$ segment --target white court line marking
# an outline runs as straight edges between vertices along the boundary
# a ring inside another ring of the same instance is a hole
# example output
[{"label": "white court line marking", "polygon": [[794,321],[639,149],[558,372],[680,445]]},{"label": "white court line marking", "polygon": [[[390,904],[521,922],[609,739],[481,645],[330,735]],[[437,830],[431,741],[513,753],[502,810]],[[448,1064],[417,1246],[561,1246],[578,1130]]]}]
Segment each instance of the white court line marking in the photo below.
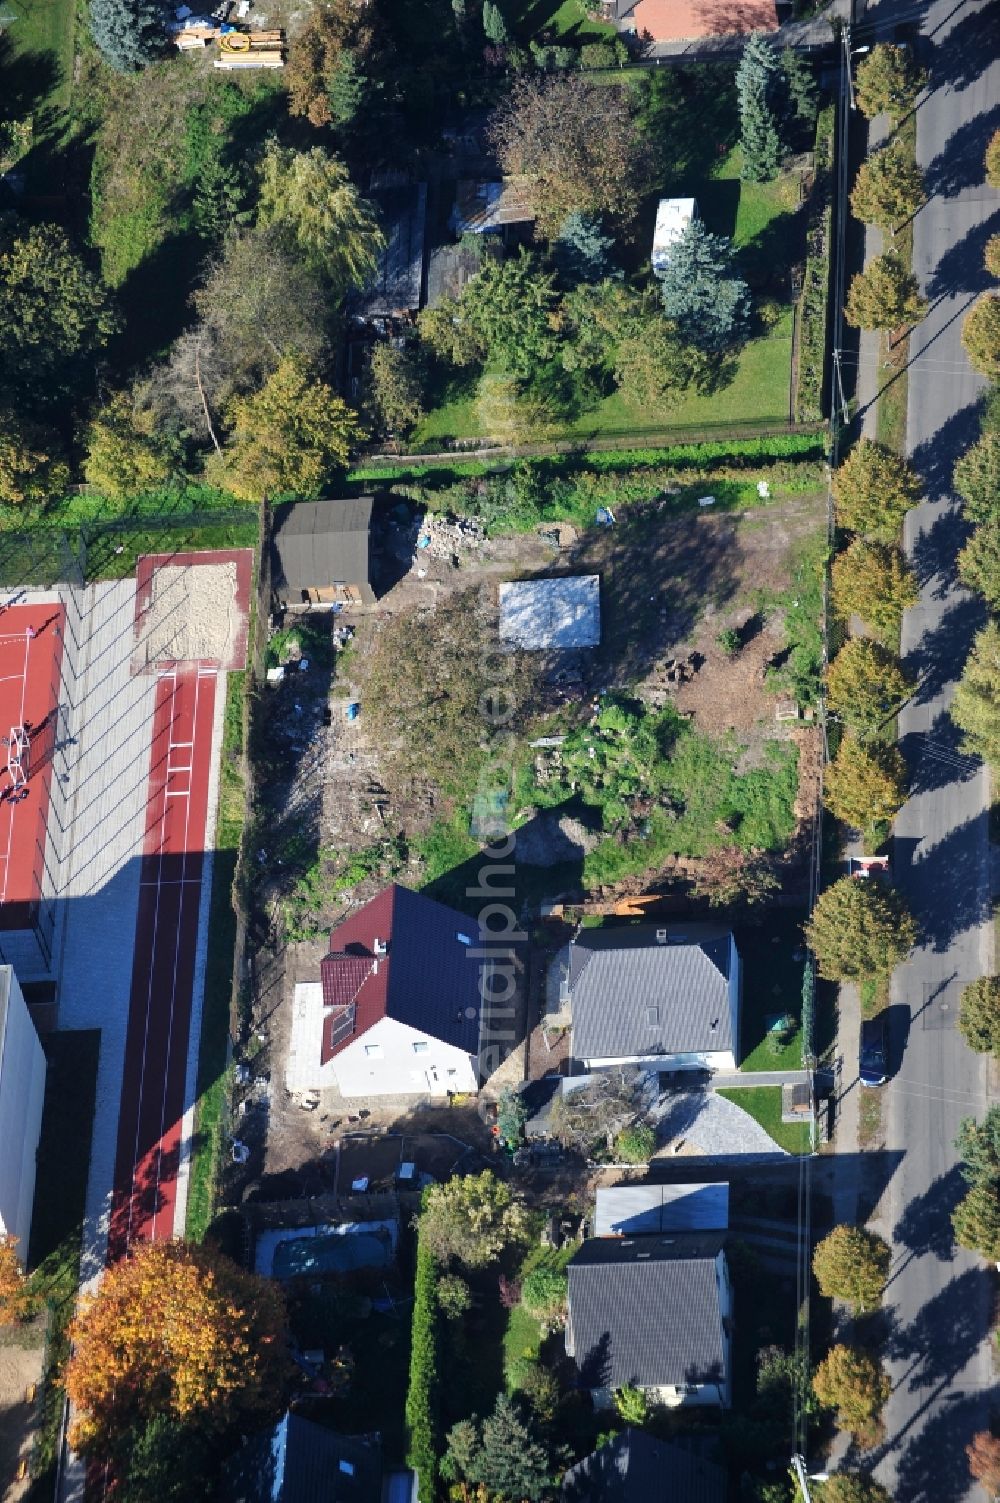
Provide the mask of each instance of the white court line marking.
[{"label": "white court line marking", "polygon": [[[158,1149],[164,1140],[170,1058],[177,997],[177,981],[186,885],[182,883],[176,930],[174,964],[166,1056],[167,1067],[164,1073],[160,1131],[158,1145],[154,1203],[158,1199],[162,1158],[162,1151]],[[185,824],[183,856],[185,867],[189,850],[191,791],[189,787]],[[192,719],[192,737],[196,734],[200,696],[201,681],[203,676],[200,672],[196,679],[195,703]],[[155,1240],[156,1211],[154,1211],[152,1239]],[[168,1239],[172,1237],[173,1229],[172,1222]]]},{"label": "white court line marking", "polygon": [[[133,1215],[135,1202],[139,1139],[141,1127],[141,1112],[144,1089],[154,963],[156,948],[156,939],[159,920],[159,899],[158,894],[154,907],[152,942],[147,983],[146,1011],[137,1110],[136,1132],[130,1176],[129,1203],[126,1237],[126,1251],[131,1244]],[[176,691],[176,673],[162,673],[157,675],[158,679],[173,679],[171,694],[171,721],[173,717],[173,696]],[[160,844],[162,846],[166,807],[165,800],[160,821]],[[158,891],[162,859],[158,864],[156,887]]]}]

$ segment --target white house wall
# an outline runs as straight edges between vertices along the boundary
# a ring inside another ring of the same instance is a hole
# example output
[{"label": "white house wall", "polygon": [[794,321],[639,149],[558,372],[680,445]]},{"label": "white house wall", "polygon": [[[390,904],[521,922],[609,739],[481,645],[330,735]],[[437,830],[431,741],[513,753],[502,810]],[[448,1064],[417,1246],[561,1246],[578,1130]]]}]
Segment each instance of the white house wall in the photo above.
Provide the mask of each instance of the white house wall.
[{"label": "white house wall", "polygon": [[9,995],[0,1038],[0,1234],[19,1238],[18,1254],[24,1259],[27,1255],[35,1181],[36,1157],[41,1127],[46,1075],[45,1056],[15,976],[11,970]]},{"label": "white house wall", "polygon": [[475,1059],[462,1050],[391,1018],[383,1018],[333,1058],[332,1063],[340,1093],[346,1097],[384,1095],[444,1095],[448,1092],[473,1093],[478,1092]]}]

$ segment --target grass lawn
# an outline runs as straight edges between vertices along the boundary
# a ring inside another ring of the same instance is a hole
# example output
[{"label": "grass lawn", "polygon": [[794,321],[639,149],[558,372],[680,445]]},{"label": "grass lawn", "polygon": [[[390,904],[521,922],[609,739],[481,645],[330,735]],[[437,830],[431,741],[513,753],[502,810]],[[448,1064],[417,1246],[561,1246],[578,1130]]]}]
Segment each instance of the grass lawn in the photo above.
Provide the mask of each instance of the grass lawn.
[{"label": "grass lawn", "polygon": [[[509,1387],[515,1362],[522,1357],[538,1360],[543,1339],[540,1324],[519,1305],[508,1312],[507,1325],[503,1340],[503,1362],[505,1378]],[[544,1268],[563,1272],[579,1246],[579,1242],[570,1242],[557,1249],[537,1245],[528,1252],[518,1272],[518,1277],[521,1281],[532,1272]]]},{"label": "grass lawn", "polygon": [[[799,1069],[802,1063],[800,1029],[804,952],[801,928],[804,914],[782,910],[768,911],[758,923],[746,922],[735,927],[736,942],[743,964],[743,990],[741,1024],[741,1069],[751,1071]],[[791,1014],[797,1021],[795,1032],[778,1053],[773,1053],[767,1041],[767,1022],[777,1014]]]},{"label": "grass lawn", "polygon": [[733,1102],[744,1110],[759,1123],[778,1145],[791,1154],[799,1155],[809,1153],[810,1135],[808,1125],[803,1123],[783,1123],[781,1119],[781,1087],[770,1087],[719,1089],[718,1094]]},{"label": "grass lawn", "polygon": [[[774,328],[764,336],[749,341],[737,358],[732,381],[711,395],[688,394],[677,403],[659,411],[628,406],[616,392],[605,398],[598,406],[565,426],[555,437],[589,439],[622,434],[656,434],[685,429],[710,432],[744,423],[750,425],[788,421],[792,339],[792,310],[786,308]],[[413,434],[412,449],[431,449],[453,439],[482,437],[476,420],[474,387],[428,413]]]},{"label": "grass lawn", "polygon": [[83,1224],[101,1033],[95,1031],[51,1034],[45,1044],[48,1068],[28,1260],[34,1289],[47,1304],[50,1322],[46,1358],[41,1424],[33,1453],[31,1498],[34,1502],[52,1498],[64,1396],[59,1375],[68,1355],[67,1326],[74,1311],[79,1279]]},{"label": "grass lawn", "polygon": [[5,36],[12,42],[15,57],[30,62],[30,75],[37,88],[36,119],[44,121],[48,111],[63,111],[68,108],[72,90],[76,9],[75,0],[5,0],[0,6]]},{"label": "grass lawn", "polygon": [[508,12],[510,23],[515,33],[529,40],[539,38],[543,33],[562,42],[611,40],[618,34],[611,24],[592,19],[588,14],[582,0],[518,0],[517,4]]}]

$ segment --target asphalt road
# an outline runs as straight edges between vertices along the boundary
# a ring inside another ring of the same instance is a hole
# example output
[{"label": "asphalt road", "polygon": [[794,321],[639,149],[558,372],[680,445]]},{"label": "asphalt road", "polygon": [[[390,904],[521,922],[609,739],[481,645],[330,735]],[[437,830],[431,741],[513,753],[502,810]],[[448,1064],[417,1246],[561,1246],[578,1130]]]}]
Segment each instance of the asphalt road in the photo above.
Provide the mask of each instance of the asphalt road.
[{"label": "asphalt road", "polygon": [[[954,1025],[962,985],[993,967],[986,772],[960,755],[947,707],[982,612],[977,602],[957,586],[953,567],[963,530],[949,487],[953,460],[977,435],[975,408],[982,384],[968,366],[959,340],[963,315],[977,294],[990,284],[981,265],[984,242],[1000,225],[1000,195],[983,185],[983,151],[1000,118],[1000,6],[940,0],[927,8],[922,29],[932,70],[931,89],[918,105],[918,155],[932,195],[914,223],[914,267],[933,308],[912,338],[907,440],[928,497],[907,519],[904,541],[921,580],[920,603],[903,620],[903,653],[922,680],[915,698],[900,716],[900,739],[914,775],[914,793],[896,821],[896,874],[924,928],[922,944],[894,980],[896,1033],[892,1048],[898,1071],[886,1094],[887,1150],[902,1152],[876,1223],[892,1239],[894,1258],[886,1299],[887,1341],[894,1390],[886,1411],[886,1440],[876,1453],[878,1475],[898,1503],[952,1503],[979,1493],[970,1483],[964,1447],[998,1402],[989,1341],[997,1279],[992,1267],[952,1246],[950,1212],[964,1191],[953,1144],[962,1117],[982,1114],[987,1102],[987,1065],[967,1048]],[[881,5],[878,15],[892,17],[894,6]]]}]

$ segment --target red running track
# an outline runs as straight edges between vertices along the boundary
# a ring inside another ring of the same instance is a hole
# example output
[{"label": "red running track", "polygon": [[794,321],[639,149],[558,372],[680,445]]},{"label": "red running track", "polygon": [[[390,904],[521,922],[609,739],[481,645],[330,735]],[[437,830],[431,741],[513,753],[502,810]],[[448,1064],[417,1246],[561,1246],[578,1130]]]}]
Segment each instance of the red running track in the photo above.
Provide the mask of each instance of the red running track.
[{"label": "red running track", "polygon": [[189,667],[162,674],[157,682],[146,823],[144,838],[109,1239],[109,1263],[122,1256],[136,1239],[170,1239],[173,1233],[204,859],[213,724],[217,682],[216,671]]}]

